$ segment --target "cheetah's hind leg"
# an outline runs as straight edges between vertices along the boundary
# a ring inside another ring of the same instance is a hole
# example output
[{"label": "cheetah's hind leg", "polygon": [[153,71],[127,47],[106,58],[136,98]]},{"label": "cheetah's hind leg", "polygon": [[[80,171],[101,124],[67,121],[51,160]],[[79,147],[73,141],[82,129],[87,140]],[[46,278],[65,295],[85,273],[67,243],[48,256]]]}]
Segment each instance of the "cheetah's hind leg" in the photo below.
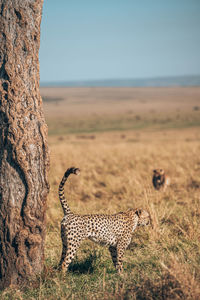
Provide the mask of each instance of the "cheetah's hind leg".
[{"label": "cheetah's hind leg", "polygon": [[67,240],[67,248],[65,253],[65,256],[61,257],[61,268],[63,272],[66,272],[68,269],[69,265],[75,256],[76,253],[80,245],[81,241],[80,240],[76,240],[70,241],[72,240]]},{"label": "cheetah's hind leg", "polygon": [[61,271],[61,267],[64,260],[66,256],[67,250],[67,238],[66,233],[64,228],[65,227],[61,225],[61,231],[62,247],[62,252],[61,257],[58,267]]}]

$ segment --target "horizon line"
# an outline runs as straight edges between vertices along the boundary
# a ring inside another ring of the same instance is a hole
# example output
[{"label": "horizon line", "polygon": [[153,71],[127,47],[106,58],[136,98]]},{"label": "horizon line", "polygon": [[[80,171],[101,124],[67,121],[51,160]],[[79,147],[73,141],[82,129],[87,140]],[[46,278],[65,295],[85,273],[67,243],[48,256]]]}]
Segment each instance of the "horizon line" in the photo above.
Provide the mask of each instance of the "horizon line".
[{"label": "horizon line", "polygon": [[[64,86],[68,87],[72,86],[73,87],[83,86],[84,87],[91,86],[93,87],[98,86],[96,87],[104,86],[108,87],[110,83],[111,84],[113,85],[110,86],[118,87],[116,86],[126,87],[130,86],[131,87],[136,87],[137,85],[142,86],[161,86],[162,84],[165,86],[173,86],[177,85],[186,86],[192,86],[190,85],[199,86],[200,84],[200,74],[196,75],[193,74],[189,75],[181,75],[165,76],[161,76],[141,78],[114,78],[96,79],[74,80],[69,80],[47,81],[40,81],[40,86],[42,87],[49,86],[47,87],[54,86],[60,86],[64,87]],[[172,81],[175,80],[175,82]]]}]

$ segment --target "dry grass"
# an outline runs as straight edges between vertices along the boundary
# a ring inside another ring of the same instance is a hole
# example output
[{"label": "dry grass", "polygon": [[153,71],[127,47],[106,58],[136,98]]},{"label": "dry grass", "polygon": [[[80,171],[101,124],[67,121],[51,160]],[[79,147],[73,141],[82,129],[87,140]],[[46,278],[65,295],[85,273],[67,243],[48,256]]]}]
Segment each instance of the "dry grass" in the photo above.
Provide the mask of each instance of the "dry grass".
[{"label": "dry grass", "polygon": [[90,133],[127,130],[146,129],[186,128],[193,126],[200,126],[200,87],[183,88],[177,87],[172,88],[80,88],[41,88],[41,94],[45,100],[44,105],[50,135],[65,135],[71,133],[79,134],[84,133]]},{"label": "dry grass", "polygon": [[[200,131],[198,127],[180,129],[138,130],[84,133],[79,133],[68,135],[52,135],[49,139],[51,154],[51,166],[49,178],[51,189],[48,201],[47,218],[47,234],[45,252],[46,259],[44,273],[28,288],[21,291],[6,290],[1,294],[4,299],[199,299],[200,291],[200,192]],[[60,232],[60,221],[63,215],[57,195],[58,185],[65,170],[70,166],[79,167],[82,171],[80,176],[71,176],[66,185],[66,194],[72,211],[76,213],[112,213],[125,210],[131,207],[141,207],[149,210],[153,221],[153,228],[140,228],[134,233],[131,246],[126,252],[124,260],[124,274],[120,278],[116,273],[111,261],[108,250],[88,241],[82,243],[75,260],[71,265],[68,273],[64,276],[55,269],[59,261],[61,249]],[[159,192],[154,190],[151,183],[152,169],[159,167],[165,168],[171,178],[171,186],[164,192]],[[78,115],[75,121],[79,121]]]}]

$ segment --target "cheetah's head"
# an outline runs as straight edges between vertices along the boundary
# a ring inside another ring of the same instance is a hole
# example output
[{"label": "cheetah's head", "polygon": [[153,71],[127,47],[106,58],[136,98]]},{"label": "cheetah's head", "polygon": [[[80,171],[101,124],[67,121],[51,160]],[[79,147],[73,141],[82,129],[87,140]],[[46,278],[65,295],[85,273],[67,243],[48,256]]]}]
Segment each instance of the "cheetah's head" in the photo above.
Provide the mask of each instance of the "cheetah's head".
[{"label": "cheetah's head", "polygon": [[151,219],[150,214],[146,211],[142,209],[137,209],[136,212],[135,212],[138,217],[139,217],[138,222],[138,226],[146,226],[150,224],[151,224]]},{"label": "cheetah's head", "polygon": [[162,183],[163,179],[165,175],[165,171],[162,169],[157,169],[153,170],[153,178],[156,179],[157,183]]}]

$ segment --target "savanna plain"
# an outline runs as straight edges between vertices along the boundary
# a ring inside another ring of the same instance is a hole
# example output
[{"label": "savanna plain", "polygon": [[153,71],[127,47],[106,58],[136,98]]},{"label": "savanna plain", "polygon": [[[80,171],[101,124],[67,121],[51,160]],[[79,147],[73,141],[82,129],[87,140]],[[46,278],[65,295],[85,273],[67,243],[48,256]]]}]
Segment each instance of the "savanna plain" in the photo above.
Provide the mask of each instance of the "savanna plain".
[{"label": "savanna plain", "polygon": [[[41,94],[43,99],[45,116],[49,129],[49,144],[51,159],[51,164],[49,176],[50,192],[48,199],[46,220],[47,226],[45,250],[45,267],[43,273],[35,280],[31,282],[29,287],[19,291],[10,289],[0,293],[1,299],[196,299],[200,299],[200,87],[144,88],[43,88]],[[63,214],[58,197],[58,185],[66,169],[72,165],[81,169],[80,177],[71,175],[65,186],[65,194],[72,211],[79,214],[98,213],[114,213],[132,208],[144,208],[150,212],[153,226],[141,227],[134,232],[131,243],[124,256],[124,273],[120,276],[115,272],[108,249],[88,241],[83,242],[67,273],[63,274],[56,269],[61,253],[60,223]],[[171,185],[164,191],[155,191],[152,185],[152,171],[156,168],[163,168],[171,179]]]}]

